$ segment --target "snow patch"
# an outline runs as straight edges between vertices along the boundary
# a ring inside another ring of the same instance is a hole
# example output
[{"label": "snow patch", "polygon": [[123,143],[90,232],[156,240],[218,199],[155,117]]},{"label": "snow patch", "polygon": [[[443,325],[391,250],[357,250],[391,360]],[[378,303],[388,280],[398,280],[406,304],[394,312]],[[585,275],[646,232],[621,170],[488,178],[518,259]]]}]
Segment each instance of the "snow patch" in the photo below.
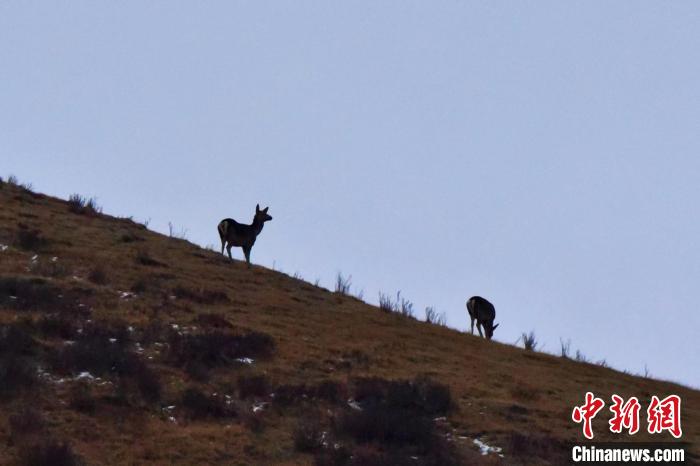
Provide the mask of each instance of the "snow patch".
[{"label": "snow patch", "polygon": [[254,363],[254,360],[250,358],[245,357],[243,358],[238,358],[235,360],[244,364],[248,364],[249,365]]},{"label": "snow patch", "polygon": [[478,446],[480,450],[482,455],[486,455],[492,453],[499,454],[500,458],[504,456],[501,454],[502,448],[500,447],[496,447],[490,446],[484,442],[479,439],[473,439],[473,443]]}]

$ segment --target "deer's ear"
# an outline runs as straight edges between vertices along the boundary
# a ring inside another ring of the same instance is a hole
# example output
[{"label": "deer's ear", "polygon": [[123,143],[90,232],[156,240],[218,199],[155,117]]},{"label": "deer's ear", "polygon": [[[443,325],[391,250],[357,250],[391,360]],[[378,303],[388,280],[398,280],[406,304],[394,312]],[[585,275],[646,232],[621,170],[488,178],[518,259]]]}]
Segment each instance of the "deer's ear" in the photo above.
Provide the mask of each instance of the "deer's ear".
[{"label": "deer's ear", "polygon": [[264,213],[267,213],[268,212],[269,206],[267,207],[261,211]]},{"label": "deer's ear", "polygon": [[259,204],[256,204],[256,212],[259,212],[260,210]]},{"label": "deer's ear", "polygon": [[496,324],[496,325],[492,327],[492,331],[496,331],[494,330],[501,324]]}]

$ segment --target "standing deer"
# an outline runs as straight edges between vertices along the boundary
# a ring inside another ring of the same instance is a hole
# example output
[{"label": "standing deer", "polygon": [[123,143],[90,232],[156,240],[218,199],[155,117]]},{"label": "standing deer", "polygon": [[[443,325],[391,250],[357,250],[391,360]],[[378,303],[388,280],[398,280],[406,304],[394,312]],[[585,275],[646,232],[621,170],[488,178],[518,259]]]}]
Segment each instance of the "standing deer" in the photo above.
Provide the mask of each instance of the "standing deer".
[{"label": "standing deer", "polygon": [[271,216],[267,214],[269,207],[261,210],[258,203],[256,206],[256,212],[253,221],[251,225],[241,224],[230,218],[223,219],[218,225],[218,230],[221,241],[221,253],[223,254],[225,246],[228,253],[229,258],[232,259],[231,250],[232,246],[242,247],[249,269],[251,265],[250,258],[250,253],[258,235],[260,234],[266,221],[272,220]]},{"label": "standing deer", "polygon": [[473,296],[465,303],[471,320],[471,333],[474,334],[474,326],[475,320],[480,336],[484,336],[481,329],[482,325],[487,339],[491,339],[495,330],[499,324],[493,325],[495,317],[495,308],[490,302],[483,298],[478,296]]}]

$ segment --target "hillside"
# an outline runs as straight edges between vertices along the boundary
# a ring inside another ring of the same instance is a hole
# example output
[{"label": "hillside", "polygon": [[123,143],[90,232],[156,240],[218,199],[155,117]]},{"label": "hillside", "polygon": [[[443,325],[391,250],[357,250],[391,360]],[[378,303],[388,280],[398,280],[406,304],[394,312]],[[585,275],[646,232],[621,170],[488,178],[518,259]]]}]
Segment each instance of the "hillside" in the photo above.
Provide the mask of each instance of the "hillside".
[{"label": "hillside", "polygon": [[[587,390],[608,401],[611,394],[639,397],[644,410],[651,396],[681,395],[684,438],[695,458],[700,458],[700,392],[678,385],[625,374],[603,367],[524,350],[386,312],[366,303],[259,266],[251,267],[185,241],[160,235],[129,219],[116,218],[6,183],[0,184],[0,373],[7,377],[0,388],[0,464],[13,464],[44,453],[70,457],[70,451],[90,465],[144,464],[338,464],[565,464],[567,441],[582,441],[581,427],[571,421],[571,408],[582,403]],[[607,432],[608,409],[593,421],[597,440],[620,440]],[[672,441],[668,433],[652,436],[640,432],[631,439]],[[503,449],[482,456],[477,442]],[[218,220],[212,219],[212,235]]]}]

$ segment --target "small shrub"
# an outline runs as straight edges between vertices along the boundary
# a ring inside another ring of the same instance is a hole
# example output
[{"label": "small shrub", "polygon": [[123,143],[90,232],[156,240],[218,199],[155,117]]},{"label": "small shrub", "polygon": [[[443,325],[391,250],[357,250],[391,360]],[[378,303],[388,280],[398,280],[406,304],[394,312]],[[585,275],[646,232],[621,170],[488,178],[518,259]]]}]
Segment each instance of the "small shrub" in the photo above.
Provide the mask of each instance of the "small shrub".
[{"label": "small shrub", "polygon": [[199,304],[212,305],[224,303],[228,303],[230,300],[225,292],[217,290],[211,290],[202,288],[194,289],[187,288],[181,285],[177,285],[173,290],[173,294],[180,299],[185,299]]},{"label": "small shrub", "polygon": [[187,234],[187,229],[183,228],[178,231],[175,230],[175,228],[171,222],[168,222],[169,232],[169,237],[177,239],[186,240]]},{"label": "small shrub", "polygon": [[95,284],[100,285],[105,285],[109,282],[106,270],[102,265],[97,265],[92,269],[88,275],[88,280]]},{"label": "small shrub", "polygon": [[425,318],[426,322],[432,324],[436,325],[445,326],[446,324],[446,314],[443,312],[439,313],[432,307],[426,307],[425,312]]},{"label": "small shrub", "polygon": [[85,464],[81,458],[73,452],[72,448],[68,443],[51,440],[46,440],[42,443],[24,448],[20,454],[20,464],[23,466],[77,466]]},{"label": "small shrub", "polygon": [[578,349],[577,349],[575,354],[575,358],[574,359],[579,362],[589,362],[587,357]]},{"label": "small shrub", "polygon": [[12,175],[9,175],[7,180],[7,184],[14,186],[18,186],[19,185],[18,178],[14,175],[10,174]]},{"label": "small shrub", "polygon": [[182,394],[181,404],[188,412],[189,416],[194,419],[217,418],[225,418],[236,417],[236,412],[234,407],[228,404],[219,397],[211,396],[207,395],[197,388],[189,388]]},{"label": "small shrub", "polygon": [[164,267],[165,264],[153,258],[147,250],[143,249],[137,251],[136,260],[137,264],[154,267]]},{"label": "small shrub", "polygon": [[521,333],[521,338],[523,342],[524,348],[529,351],[535,351],[538,345],[534,331],[531,331],[529,334],[525,333]]},{"label": "small shrub", "polygon": [[14,244],[20,249],[27,251],[38,252],[45,250],[49,242],[46,238],[44,238],[39,230],[22,228],[17,232]]},{"label": "small shrub", "polygon": [[560,356],[567,359],[569,358],[570,352],[571,341],[569,340],[568,339],[565,343],[560,337]]},{"label": "small shrub", "polygon": [[94,414],[96,407],[96,401],[92,395],[91,386],[85,381],[80,381],[71,388],[69,400],[69,406],[77,411],[89,414]]},{"label": "small shrub", "polygon": [[381,292],[379,294],[379,305],[380,309],[386,312],[391,312],[399,314],[405,317],[415,318],[415,314],[413,308],[413,302],[402,297],[399,290],[396,295],[396,299],[395,301],[388,295]]},{"label": "small shrub", "polygon": [[151,274],[139,278],[134,282],[130,288],[130,291],[137,293],[154,292],[162,289],[162,280],[157,276]]},{"label": "small shrub", "polygon": [[94,215],[102,213],[102,208],[98,206],[96,198],[87,198],[79,194],[73,194],[69,196],[68,202],[69,210],[74,213],[78,214],[87,215]]},{"label": "small shrub", "polygon": [[237,378],[237,385],[238,395],[240,399],[255,398],[264,398],[268,396],[270,392],[270,383],[268,377],[263,374],[255,374],[253,375],[242,375]]},{"label": "small shrub", "polygon": [[296,451],[308,453],[316,451],[323,447],[324,435],[321,424],[319,420],[319,416],[308,416],[301,419],[297,425],[293,432],[293,440]]},{"label": "small shrub", "polygon": [[340,271],[336,277],[335,288],[335,292],[341,295],[346,296],[350,294],[351,280],[352,276],[344,277]]}]

